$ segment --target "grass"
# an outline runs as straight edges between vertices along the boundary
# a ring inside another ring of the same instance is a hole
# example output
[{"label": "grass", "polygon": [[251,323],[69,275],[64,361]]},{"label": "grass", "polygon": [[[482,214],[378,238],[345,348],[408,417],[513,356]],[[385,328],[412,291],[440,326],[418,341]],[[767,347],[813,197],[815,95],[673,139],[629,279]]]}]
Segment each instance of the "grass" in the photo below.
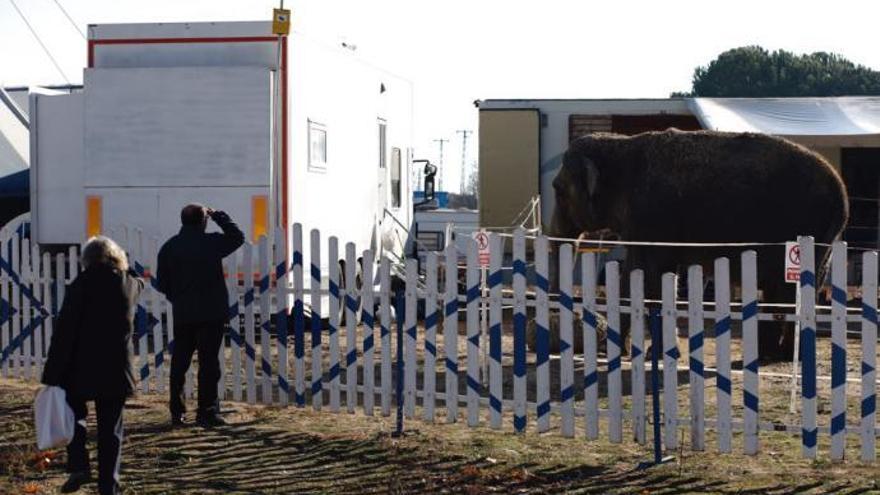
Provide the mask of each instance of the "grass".
[{"label": "grass", "polygon": [[[394,418],[302,409],[253,406],[228,402],[230,426],[211,430],[190,427],[170,430],[163,397],[148,395],[130,401],[125,413],[126,441],[123,454],[123,481],[127,493],[553,493],[635,493],[639,494],[706,493],[844,493],[849,494],[880,493],[880,467],[853,461],[838,463],[801,459],[799,438],[784,434],[762,434],[762,452],[756,456],[743,456],[741,436],[735,436],[733,454],[717,454],[715,436],[707,434],[707,452],[691,452],[686,432],[673,462],[643,472],[634,467],[650,457],[650,449],[629,441],[629,430],[623,444],[584,440],[580,423],[574,439],[560,437],[556,418],[549,433],[513,434],[508,417],[502,432],[483,427],[469,428],[462,422],[451,424],[406,420],[407,435],[393,439]],[[0,493],[55,493],[65,478],[63,450],[41,454],[35,449],[31,405],[36,386],[13,380],[0,380]],[[82,493],[95,493],[95,483],[84,486]],[[89,430],[95,431],[92,415]],[[820,448],[827,454],[827,443]]]}]

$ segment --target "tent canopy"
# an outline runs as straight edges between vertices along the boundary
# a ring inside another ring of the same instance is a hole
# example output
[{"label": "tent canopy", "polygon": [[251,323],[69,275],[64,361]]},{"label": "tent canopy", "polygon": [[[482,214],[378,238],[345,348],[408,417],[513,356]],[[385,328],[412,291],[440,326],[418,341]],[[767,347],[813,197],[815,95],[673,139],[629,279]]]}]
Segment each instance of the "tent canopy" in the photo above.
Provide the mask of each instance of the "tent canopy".
[{"label": "tent canopy", "polygon": [[880,97],[816,97],[812,98],[695,98],[688,100],[689,107],[705,129],[733,132],[757,132],[804,140],[849,145],[880,146]]}]

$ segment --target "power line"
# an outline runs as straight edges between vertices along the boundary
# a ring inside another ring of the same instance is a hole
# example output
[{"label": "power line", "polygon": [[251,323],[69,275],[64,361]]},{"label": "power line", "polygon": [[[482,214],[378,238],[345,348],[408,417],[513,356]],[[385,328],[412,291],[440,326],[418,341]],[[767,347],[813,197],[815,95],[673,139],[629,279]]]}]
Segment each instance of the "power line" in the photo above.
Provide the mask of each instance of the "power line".
[{"label": "power line", "polygon": [[68,85],[72,85],[69,79],[68,79],[58,63],[29,22],[17,5],[14,0],[9,0],[16,11],[40,45],[45,53],[52,62],[57,70]]},{"label": "power line", "polygon": [[64,15],[85,41],[87,39],[84,33],[77,24],[67,12],[60,3],[59,0],[53,0],[54,2],[62,12]]}]

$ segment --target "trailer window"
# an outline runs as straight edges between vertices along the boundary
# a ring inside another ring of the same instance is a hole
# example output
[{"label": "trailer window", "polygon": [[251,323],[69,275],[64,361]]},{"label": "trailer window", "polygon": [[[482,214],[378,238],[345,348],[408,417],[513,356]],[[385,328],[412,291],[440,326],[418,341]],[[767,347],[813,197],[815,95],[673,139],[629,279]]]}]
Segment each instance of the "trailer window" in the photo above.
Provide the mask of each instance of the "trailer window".
[{"label": "trailer window", "polygon": [[387,157],[386,156],[386,148],[387,144],[386,137],[386,133],[387,125],[385,121],[379,118],[378,123],[378,142],[379,150],[378,164],[380,169],[385,169]]},{"label": "trailer window", "polygon": [[392,200],[392,206],[398,209],[401,205],[401,150],[398,148],[392,148],[391,180]]},{"label": "trailer window", "polygon": [[327,134],[325,125],[309,120],[309,169],[322,171],[326,170],[327,162]]},{"label": "trailer window", "polygon": [[417,234],[417,239],[418,249],[421,251],[441,251],[443,248],[443,240],[444,234],[443,232],[429,231],[419,231]]}]

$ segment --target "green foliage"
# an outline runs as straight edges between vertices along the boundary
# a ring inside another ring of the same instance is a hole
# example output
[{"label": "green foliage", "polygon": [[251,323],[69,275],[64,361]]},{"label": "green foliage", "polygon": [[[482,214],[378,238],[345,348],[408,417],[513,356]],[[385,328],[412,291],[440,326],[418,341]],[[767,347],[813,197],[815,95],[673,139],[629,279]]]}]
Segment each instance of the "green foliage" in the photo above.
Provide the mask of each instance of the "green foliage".
[{"label": "green foliage", "polygon": [[839,55],[825,52],[799,55],[783,50],[770,52],[759,46],[746,46],[725,51],[706,66],[697,67],[694,72],[691,93],[673,93],[673,96],[735,97],[771,97],[880,95],[880,72],[851,62]]}]

